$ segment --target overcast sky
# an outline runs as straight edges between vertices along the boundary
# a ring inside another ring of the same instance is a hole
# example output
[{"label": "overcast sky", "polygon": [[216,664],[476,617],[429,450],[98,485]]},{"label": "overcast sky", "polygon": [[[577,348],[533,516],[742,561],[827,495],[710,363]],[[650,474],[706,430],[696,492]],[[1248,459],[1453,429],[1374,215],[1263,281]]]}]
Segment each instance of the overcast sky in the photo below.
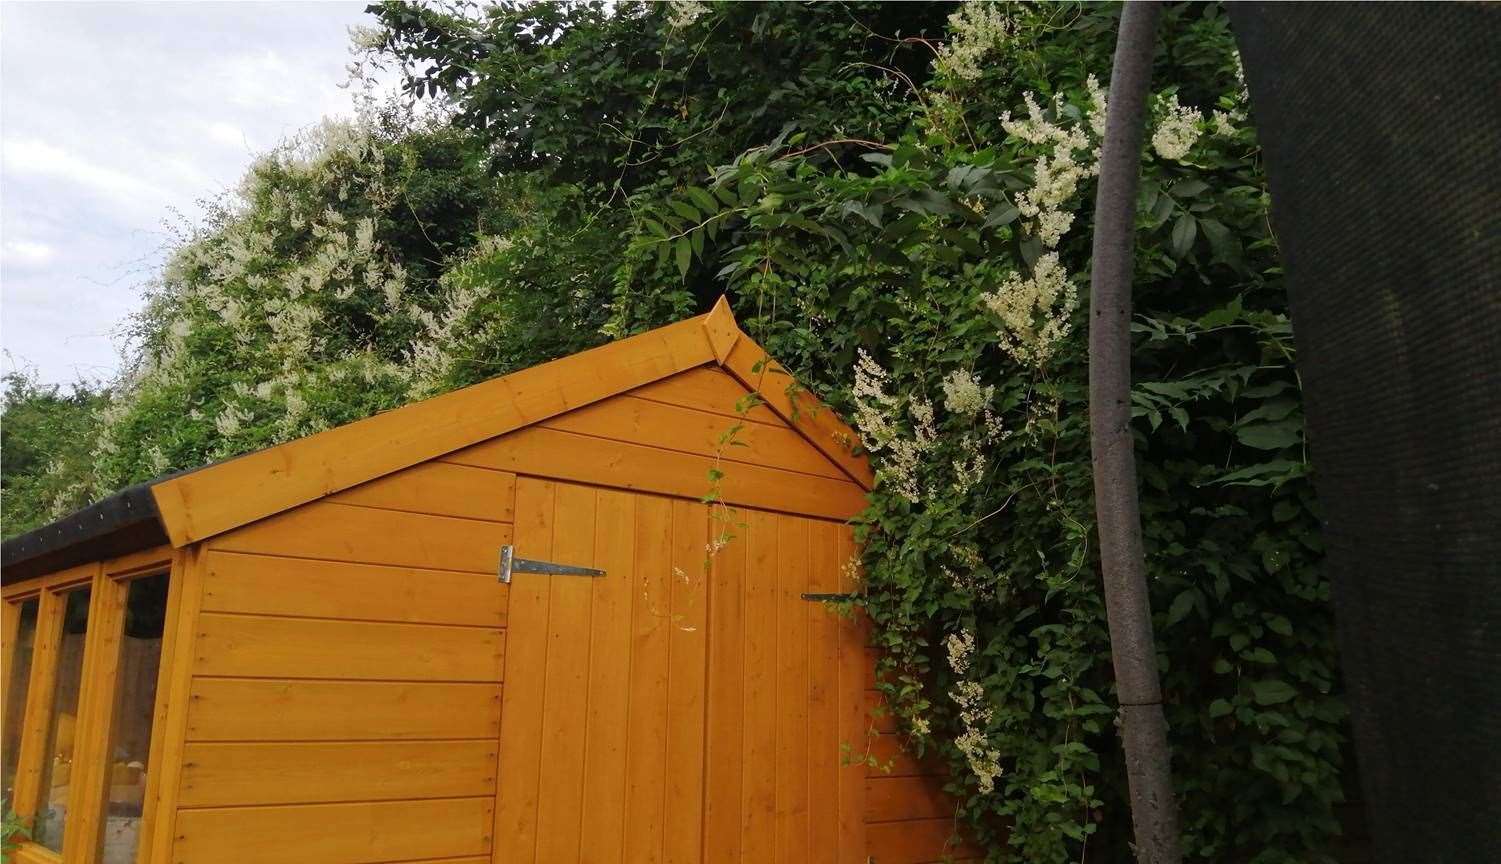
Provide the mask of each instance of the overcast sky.
[{"label": "overcast sky", "polygon": [[360,2],[37,3],[0,1],[0,319],[5,371],[32,366],[47,383],[109,378],[121,365],[117,327],[140,302],[142,285],[161,263],[166,221],[174,208],[192,217],[199,212],[194,203],[234,185],[254,156],[325,115],[352,114],[350,94],[337,86],[345,80],[349,26],[371,23]]}]

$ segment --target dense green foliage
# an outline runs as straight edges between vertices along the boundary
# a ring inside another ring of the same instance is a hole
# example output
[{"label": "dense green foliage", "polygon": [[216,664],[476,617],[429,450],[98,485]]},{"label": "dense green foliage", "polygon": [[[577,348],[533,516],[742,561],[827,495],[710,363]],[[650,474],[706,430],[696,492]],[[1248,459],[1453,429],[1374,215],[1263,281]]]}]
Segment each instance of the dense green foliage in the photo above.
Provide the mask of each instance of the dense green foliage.
[{"label": "dense green foliage", "polygon": [[4,416],[0,426],[0,452],[3,456],[3,468],[0,472],[0,520],[8,536],[50,521],[54,514],[54,501],[61,498],[67,508],[77,503],[77,491],[68,487],[89,473],[89,449],[96,425],[96,413],[106,397],[85,384],[68,389],[40,384],[31,373],[20,371],[4,377]]},{"label": "dense green foliage", "polygon": [[[1094,532],[1087,415],[1085,329],[1094,170],[1115,26],[1113,6],[758,4],[372,6],[380,27],[360,36],[369,62],[403,68],[409,96],[441,107],[444,123],[392,110],[277,152],[254,166],[242,190],[176,253],[139,322],[139,365],[97,415],[98,434],[27,440],[59,464],[42,499],[68,504],[158,472],[258,447],[693,313],[727,291],[745,326],[805,383],[858,424],[881,479],[863,518],[863,599],[888,658],[883,684],[912,744],[947,757],[964,815],[998,861],[1126,860],[1129,830]],[[1193,860],[1320,861],[1331,847],[1344,720],[1286,303],[1261,169],[1227,22],[1214,4],[1167,10],[1138,214],[1134,409],[1148,564],[1187,852]],[[45,398],[7,396],[6,532],[47,507],[13,508],[12,491],[43,485],[32,468],[12,481],[10,422],[23,407],[45,419]]]}]

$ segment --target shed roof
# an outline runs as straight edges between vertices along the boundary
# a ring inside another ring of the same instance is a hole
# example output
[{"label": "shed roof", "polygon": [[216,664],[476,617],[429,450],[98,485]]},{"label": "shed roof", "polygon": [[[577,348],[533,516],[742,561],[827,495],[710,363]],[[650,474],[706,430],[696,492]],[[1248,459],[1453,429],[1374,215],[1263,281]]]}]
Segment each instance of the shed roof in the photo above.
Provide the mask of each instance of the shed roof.
[{"label": "shed roof", "polygon": [[739,327],[723,297],[709,313],[253,453],[134,486],[51,523],[0,544],[0,563],[8,580],[25,579],[79,563],[120,555],[166,542],[181,547],[535,423],[702,365],[716,364],[762,398],[771,409],[863,489],[873,488],[873,475],[854,432],[809,392],[790,386],[794,379]]}]

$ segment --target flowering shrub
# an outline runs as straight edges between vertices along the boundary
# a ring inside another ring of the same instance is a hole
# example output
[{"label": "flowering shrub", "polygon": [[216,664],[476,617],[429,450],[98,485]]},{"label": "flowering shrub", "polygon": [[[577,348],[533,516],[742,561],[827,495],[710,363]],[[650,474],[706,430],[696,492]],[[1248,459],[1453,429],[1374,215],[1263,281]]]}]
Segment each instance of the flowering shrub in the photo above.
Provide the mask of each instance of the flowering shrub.
[{"label": "flowering shrub", "polygon": [[[654,257],[674,260],[684,276],[700,258],[735,290],[753,336],[855,422],[872,457],[879,484],[861,524],[866,576],[861,600],[886,654],[881,684],[911,746],[942,752],[954,765],[952,789],[998,861],[1120,860],[1130,836],[1094,534],[1083,303],[1111,36],[1110,10],[1012,6],[1003,11],[966,7],[956,14],[913,126],[883,149],[867,148],[853,163],[810,160],[810,138],[792,130],[644,211],[633,253],[643,274]],[[1344,711],[1337,689],[1330,617],[1283,288],[1233,43],[1214,9],[1171,19],[1167,52],[1181,62],[1160,75],[1139,197],[1134,410],[1149,572],[1188,855],[1203,860],[1305,861],[1326,857],[1335,822]]]}]

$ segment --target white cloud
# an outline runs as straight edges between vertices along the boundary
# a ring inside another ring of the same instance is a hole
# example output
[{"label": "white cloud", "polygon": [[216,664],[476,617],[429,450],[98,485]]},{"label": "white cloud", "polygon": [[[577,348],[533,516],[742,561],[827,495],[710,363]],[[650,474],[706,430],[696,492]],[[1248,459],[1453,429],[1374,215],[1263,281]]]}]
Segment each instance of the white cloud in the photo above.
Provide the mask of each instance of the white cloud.
[{"label": "white cloud", "polygon": [[130,210],[146,207],[159,210],[172,200],[171,194],[132,174],[104,165],[97,164],[86,158],[43,141],[32,139],[5,139],[0,147],[0,167],[9,178],[16,175],[47,178],[78,187]]},{"label": "white cloud", "polygon": [[222,121],[215,121],[205,126],[205,133],[210,140],[229,147],[247,149],[251,149],[247,136],[243,130],[233,124]]},{"label": "white cloud", "polygon": [[163,260],[165,236],[160,225],[174,210],[196,213],[195,202],[235,186],[254,155],[330,113],[349,114],[349,94],[338,87],[346,77],[348,26],[369,22],[362,3],[29,3],[0,1],[0,303],[0,343],[12,355],[6,365],[33,364],[45,381],[69,382],[83,369],[94,377],[120,367],[119,349],[110,335],[141,301],[141,289]]},{"label": "white cloud", "polygon": [[44,265],[51,261],[56,254],[55,248],[48,244],[21,239],[8,239],[0,243],[0,262],[13,267],[29,269]]}]

